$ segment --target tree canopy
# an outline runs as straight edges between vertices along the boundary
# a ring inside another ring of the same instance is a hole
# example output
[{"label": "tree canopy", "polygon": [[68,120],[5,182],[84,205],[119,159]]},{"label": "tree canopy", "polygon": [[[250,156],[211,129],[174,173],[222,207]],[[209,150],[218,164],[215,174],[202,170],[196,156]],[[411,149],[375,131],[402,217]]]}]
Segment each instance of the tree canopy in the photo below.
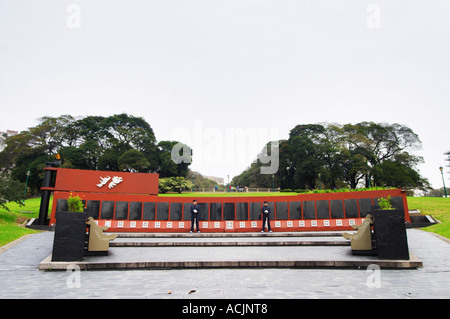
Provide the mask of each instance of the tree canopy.
[{"label": "tree canopy", "polygon": [[282,189],[351,188],[376,186],[406,188],[429,188],[429,182],[418,173],[416,167],[423,159],[408,152],[410,150],[418,149],[421,145],[419,138],[410,128],[400,124],[363,122],[355,124],[304,124],[295,126],[291,131],[287,140],[279,141],[279,170],[273,177],[260,174],[259,168],[263,165],[259,162],[253,164],[245,171],[233,179],[233,183],[237,185],[246,185],[250,187],[272,187],[273,183]]},{"label": "tree canopy", "polygon": [[136,172],[150,172],[159,173],[160,177],[187,176],[190,161],[178,165],[171,161],[171,147],[179,141],[161,141],[157,143],[154,133],[150,125],[142,117],[136,117],[123,113],[107,117],[99,116],[74,117],[70,115],[64,115],[57,117],[43,117],[39,119],[39,124],[6,139],[6,146],[0,154],[0,168],[2,172],[10,173],[12,178],[24,183],[26,179],[26,172],[30,171],[29,181],[28,185],[34,193],[38,192],[42,183],[45,162],[54,160],[55,154],[60,154],[62,163],[60,167],[82,169]]},{"label": "tree canopy", "polygon": [[[280,140],[277,145],[279,154],[279,168],[275,174],[261,174],[260,169],[264,164],[258,161],[232,180],[233,185],[256,187],[270,187],[274,186],[284,189],[350,188],[380,186],[407,188],[429,188],[429,182],[418,173],[417,166],[423,159],[410,153],[421,146],[419,138],[409,127],[396,123],[392,124],[368,122],[354,124],[300,124],[291,129],[288,140]],[[0,154],[0,172],[9,174],[12,179],[24,183],[30,170],[28,185],[31,193],[37,193],[41,187],[45,162],[54,160],[54,155],[60,154],[63,167],[69,168],[137,172],[159,172],[160,178],[179,177],[188,177],[192,153],[191,148],[177,141],[156,141],[155,135],[150,125],[142,117],[135,117],[124,113],[107,117],[99,116],[74,117],[70,115],[55,117],[46,116],[39,119],[39,124],[6,139],[6,146]],[[177,164],[173,161],[171,153],[176,145],[183,146],[182,162]]]}]

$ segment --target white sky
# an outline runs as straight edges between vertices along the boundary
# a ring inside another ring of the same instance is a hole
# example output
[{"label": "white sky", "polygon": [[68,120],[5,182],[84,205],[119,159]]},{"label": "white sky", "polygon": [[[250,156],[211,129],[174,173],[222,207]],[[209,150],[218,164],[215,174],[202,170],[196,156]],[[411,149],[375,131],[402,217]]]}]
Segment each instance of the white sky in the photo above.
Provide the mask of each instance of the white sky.
[{"label": "white sky", "polygon": [[[187,139],[180,139],[194,147],[193,169],[203,174],[231,178],[244,170],[256,154],[246,156],[227,133],[240,131],[258,132],[256,142],[249,137],[246,150],[263,147],[267,137],[286,138],[294,125],[324,122],[353,123],[364,121],[399,123],[406,125],[419,135],[424,148],[411,153],[425,157],[425,164],[419,166],[421,174],[429,179],[435,189],[443,185],[438,167],[446,164],[443,153],[450,150],[450,0],[371,1],[357,0],[252,0],[201,0],[125,1],[0,0],[0,130],[22,130],[36,125],[39,117],[65,114],[107,116],[123,112],[145,118],[151,125],[158,141],[171,139],[182,131]],[[206,156],[211,151],[228,157]],[[199,153],[204,155],[203,161],[195,160]],[[444,176],[449,185],[449,168]]]}]

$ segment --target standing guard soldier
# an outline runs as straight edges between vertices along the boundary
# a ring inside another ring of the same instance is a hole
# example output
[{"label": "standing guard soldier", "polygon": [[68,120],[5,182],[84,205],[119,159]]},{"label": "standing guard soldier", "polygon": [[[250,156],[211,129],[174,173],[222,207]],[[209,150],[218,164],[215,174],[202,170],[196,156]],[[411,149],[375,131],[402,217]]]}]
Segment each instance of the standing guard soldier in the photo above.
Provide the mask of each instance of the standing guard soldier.
[{"label": "standing guard soldier", "polygon": [[200,232],[199,225],[199,221],[198,217],[199,217],[200,208],[198,204],[196,199],[194,199],[190,209],[191,215],[191,228],[190,233],[194,232],[193,231],[194,225],[194,219],[196,224],[196,229],[199,234]]},{"label": "standing guard soldier", "polygon": [[268,229],[270,233],[271,233],[270,216],[270,208],[267,201],[264,201],[264,205],[261,210],[262,218],[263,219],[262,230],[261,232],[264,232],[265,224],[267,219]]}]

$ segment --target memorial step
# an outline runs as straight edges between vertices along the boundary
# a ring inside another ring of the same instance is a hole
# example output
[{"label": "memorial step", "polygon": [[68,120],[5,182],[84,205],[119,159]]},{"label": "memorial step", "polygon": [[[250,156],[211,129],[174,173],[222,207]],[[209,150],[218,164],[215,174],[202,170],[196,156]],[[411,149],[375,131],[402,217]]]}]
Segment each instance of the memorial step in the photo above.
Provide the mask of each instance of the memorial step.
[{"label": "memorial step", "polygon": [[200,238],[230,238],[261,237],[340,237],[345,232],[350,232],[348,231],[334,231],[332,232],[264,232],[248,232],[210,233],[199,233],[195,232],[191,233],[141,233],[118,233],[118,238],[191,238],[195,237]]},{"label": "memorial step", "polygon": [[331,232],[329,233],[243,233],[239,234],[235,233],[187,233],[180,234],[178,233],[169,234],[165,233],[119,234],[118,238],[109,244],[112,247],[163,247],[186,246],[349,246],[350,242],[342,237],[340,233]]}]

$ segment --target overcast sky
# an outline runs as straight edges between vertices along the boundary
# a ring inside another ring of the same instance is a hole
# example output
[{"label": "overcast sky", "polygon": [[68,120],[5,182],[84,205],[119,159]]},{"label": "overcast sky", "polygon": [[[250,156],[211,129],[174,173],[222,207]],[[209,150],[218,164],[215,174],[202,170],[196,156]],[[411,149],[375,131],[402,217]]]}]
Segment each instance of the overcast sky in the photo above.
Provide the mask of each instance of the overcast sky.
[{"label": "overcast sky", "polygon": [[[244,170],[252,160],[249,150],[259,149],[270,139],[286,139],[294,125],[325,122],[348,123],[367,121],[405,124],[418,134],[422,142],[422,149],[410,152],[424,157],[425,163],[419,166],[420,172],[437,188],[443,185],[438,167],[446,164],[443,153],[450,150],[450,0],[399,1],[329,0],[296,1],[292,0],[202,0],[124,1],[0,0],[0,130],[23,130],[38,124],[38,117],[70,114],[75,116],[98,115],[107,116],[123,112],[145,118],[154,130],[157,141],[170,140],[182,133],[186,139],[179,139],[194,147],[193,169],[203,174],[231,178]],[[447,167],[446,182],[450,185],[450,173]],[[235,134],[247,139],[237,141]]]}]

